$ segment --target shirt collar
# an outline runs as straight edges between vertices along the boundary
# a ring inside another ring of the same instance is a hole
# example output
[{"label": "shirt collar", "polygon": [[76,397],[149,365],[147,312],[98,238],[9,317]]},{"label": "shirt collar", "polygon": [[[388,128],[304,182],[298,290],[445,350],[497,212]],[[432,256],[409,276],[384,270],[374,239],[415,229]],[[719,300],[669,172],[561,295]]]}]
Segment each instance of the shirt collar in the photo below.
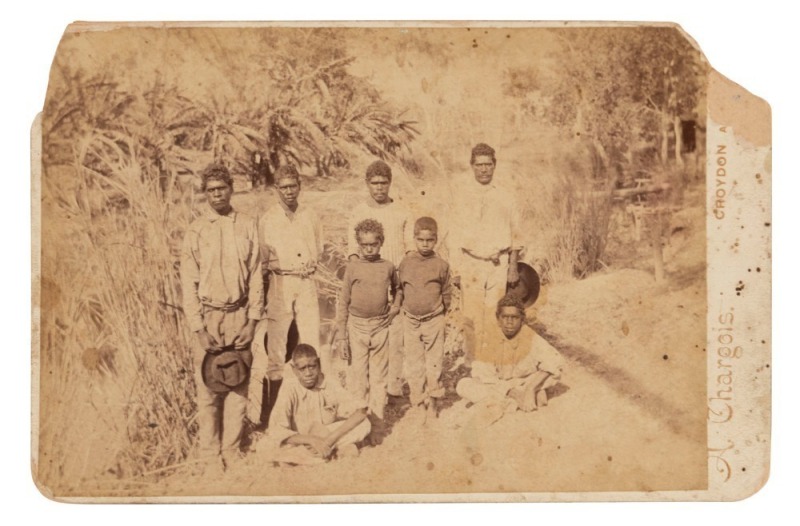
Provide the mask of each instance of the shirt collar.
[{"label": "shirt collar", "polygon": [[221,218],[228,218],[235,222],[237,213],[232,207],[231,210],[228,214],[224,216],[219,214],[209,205],[207,205],[204,214],[209,221],[213,223],[214,222]]},{"label": "shirt collar", "polygon": [[429,256],[423,256],[418,250],[414,250],[412,253],[412,257],[414,257],[419,260],[424,260],[433,258],[437,256],[437,254],[434,250]]},{"label": "shirt collar", "polygon": [[324,373],[320,373],[320,376],[315,386],[309,389],[304,387],[298,380],[298,384],[301,390],[300,398],[305,400],[311,391],[315,391],[317,392],[326,389],[326,378]]},{"label": "shirt collar", "polygon": [[481,184],[476,181],[475,182],[479,187],[481,192],[482,191],[487,193],[496,190],[498,187],[496,182],[494,178],[493,178],[491,182],[485,185]]},{"label": "shirt collar", "polygon": [[500,327],[496,325],[497,336],[496,334],[497,340],[501,345],[506,345],[512,349],[516,349],[520,346],[520,342],[523,338],[523,333],[525,326],[523,325],[518,333],[512,338],[507,338]]},{"label": "shirt collar", "polygon": [[387,207],[395,203],[395,201],[393,198],[389,197],[387,202],[379,204],[370,196],[368,196],[365,202],[368,207],[378,209]]},{"label": "shirt collar", "polygon": [[279,205],[280,209],[283,213],[288,219],[292,220],[300,213],[302,206],[299,202],[297,207],[295,211],[293,211],[286,206],[283,201],[279,199]]},{"label": "shirt collar", "polygon": [[523,324],[519,332],[511,339],[507,339],[499,328],[500,336],[510,347],[512,349],[516,350],[520,348],[529,349],[533,341],[534,332],[527,324]]}]

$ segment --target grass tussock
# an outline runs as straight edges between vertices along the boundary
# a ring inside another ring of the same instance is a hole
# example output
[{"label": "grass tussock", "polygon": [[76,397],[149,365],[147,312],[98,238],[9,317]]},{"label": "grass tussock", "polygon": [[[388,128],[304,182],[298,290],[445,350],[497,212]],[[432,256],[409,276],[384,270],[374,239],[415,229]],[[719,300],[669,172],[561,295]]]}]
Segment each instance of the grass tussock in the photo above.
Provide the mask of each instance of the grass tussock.
[{"label": "grass tussock", "polygon": [[523,259],[535,265],[541,272],[541,278],[548,283],[583,278],[605,266],[606,249],[613,224],[615,209],[612,193],[612,182],[598,165],[594,152],[584,143],[541,131],[534,135],[511,144],[502,150],[503,156],[511,159],[511,179],[521,216],[520,220],[523,244],[527,247]]},{"label": "grass tussock", "polygon": [[[42,374],[49,377],[43,388],[41,450],[50,456],[40,464],[40,480],[78,480],[101,473],[123,478],[154,471],[183,461],[192,451],[195,424],[194,385],[188,336],[181,308],[178,273],[181,237],[192,216],[191,192],[179,193],[175,184],[165,194],[157,176],[136,158],[135,142],[95,135],[82,142],[74,167],[59,167],[63,174],[72,174],[75,186],[61,184],[55,169],[44,174],[43,240],[47,249],[43,254],[42,275],[59,292],[43,297],[42,344]],[[90,167],[102,163],[110,177]],[[86,449],[85,456],[74,453]]]}]

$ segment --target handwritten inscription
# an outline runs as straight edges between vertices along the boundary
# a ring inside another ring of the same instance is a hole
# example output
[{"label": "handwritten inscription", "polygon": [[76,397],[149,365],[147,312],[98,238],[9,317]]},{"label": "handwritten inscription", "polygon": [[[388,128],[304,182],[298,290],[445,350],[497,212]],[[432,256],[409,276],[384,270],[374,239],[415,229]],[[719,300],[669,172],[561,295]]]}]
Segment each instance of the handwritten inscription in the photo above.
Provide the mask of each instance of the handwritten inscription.
[{"label": "handwritten inscription", "polygon": [[[739,345],[735,335],[735,316],[732,308],[722,308],[717,317],[716,323],[712,326],[714,362],[711,366],[710,393],[708,400],[708,421],[712,424],[720,425],[731,421],[734,416],[733,404],[735,383],[734,382],[736,361],[740,359],[744,353],[743,346]],[[731,476],[731,467],[725,456],[727,452],[734,448],[734,443],[728,439],[726,447],[709,447],[708,453],[709,462],[713,462],[714,470],[725,479],[721,482],[727,482]]]},{"label": "handwritten inscription", "polygon": [[732,441],[728,440],[728,445],[723,448],[709,448],[709,462],[713,461],[715,470],[721,475],[724,476],[723,482],[727,482],[731,476],[731,468],[729,462],[724,458],[725,454],[735,446]]},{"label": "handwritten inscription", "polygon": [[743,356],[744,349],[738,345],[734,336],[734,315],[733,310],[720,313],[717,319],[719,323],[711,329],[715,335],[714,339],[716,359],[714,367],[714,394],[708,398],[708,421],[718,424],[730,421],[733,416],[733,408],[731,404],[734,393],[734,362]]}]

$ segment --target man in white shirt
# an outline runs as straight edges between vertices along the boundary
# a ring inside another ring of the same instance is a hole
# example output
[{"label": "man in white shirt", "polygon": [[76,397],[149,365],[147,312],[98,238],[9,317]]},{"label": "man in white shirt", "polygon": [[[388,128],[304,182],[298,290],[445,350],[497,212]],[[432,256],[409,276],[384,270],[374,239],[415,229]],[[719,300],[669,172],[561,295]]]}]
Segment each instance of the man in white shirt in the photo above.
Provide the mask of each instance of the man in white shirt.
[{"label": "man in white shirt", "polygon": [[[301,205],[298,200],[301,188],[300,175],[294,166],[284,165],[275,172],[275,185],[279,198],[279,204],[268,209],[259,220],[259,239],[267,292],[266,323],[261,323],[255,339],[261,348],[256,350],[254,357],[251,395],[250,420],[264,425],[269,420],[269,408],[274,404],[282,381],[286,362],[288,334],[292,320],[296,323],[300,341],[319,350],[320,317],[316,284],[314,277],[319,259],[323,251],[323,236],[321,224],[316,214],[310,209]],[[264,375],[269,383],[267,404],[262,408],[262,394]],[[320,357],[323,369],[331,370],[329,353],[322,352]],[[264,331],[268,334],[266,361],[263,351]]]},{"label": "man in white shirt", "polygon": [[513,286],[519,282],[517,264],[522,247],[519,242],[518,212],[513,194],[497,184],[494,175],[496,164],[495,150],[486,144],[480,143],[473,148],[470,162],[475,181],[464,182],[459,188],[459,196],[453,200],[449,238],[450,262],[458,276],[456,280],[462,295],[462,313],[465,319],[465,341],[467,360],[471,359],[483,344],[485,332],[492,322],[491,316],[498,301],[505,295],[507,283]]}]

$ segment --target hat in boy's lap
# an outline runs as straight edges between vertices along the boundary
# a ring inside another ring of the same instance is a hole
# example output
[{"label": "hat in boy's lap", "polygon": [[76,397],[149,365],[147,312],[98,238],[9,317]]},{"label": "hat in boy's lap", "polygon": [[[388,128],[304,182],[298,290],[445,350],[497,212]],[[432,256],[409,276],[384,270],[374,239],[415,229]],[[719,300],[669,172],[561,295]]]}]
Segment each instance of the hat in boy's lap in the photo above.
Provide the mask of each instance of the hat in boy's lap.
[{"label": "hat in boy's lap", "polygon": [[250,349],[238,350],[230,348],[225,348],[217,353],[207,352],[203,360],[202,369],[202,378],[205,385],[213,392],[222,393],[230,391],[240,386],[248,379],[253,358]]},{"label": "hat in boy's lap", "polygon": [[537,272],[529,265],[522,262],[517,263],[519,278],[519,282],[515,287],[506,286],[506,294],[519,298],[522,302],[525,308],[527,308],[534,304],[538,298],[540,291],[540,278]]}]

